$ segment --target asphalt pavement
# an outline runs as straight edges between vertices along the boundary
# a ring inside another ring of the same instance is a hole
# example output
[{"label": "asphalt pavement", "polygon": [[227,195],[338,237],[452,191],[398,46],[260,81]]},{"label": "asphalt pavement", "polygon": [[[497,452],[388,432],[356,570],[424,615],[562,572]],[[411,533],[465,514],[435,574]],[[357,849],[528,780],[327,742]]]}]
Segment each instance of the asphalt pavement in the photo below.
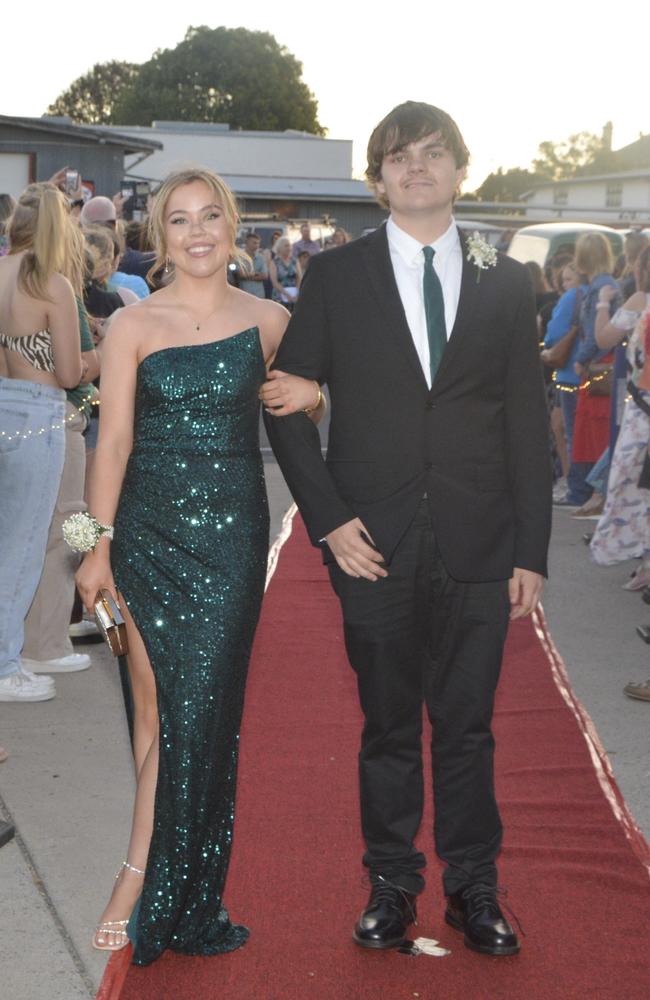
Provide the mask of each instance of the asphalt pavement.
[{"label": "asphalt pavement", "polygon": [[[128,842],[133,786],[133,769],[116,664],[103,644],[83,647],[92,656],[93,666],[85,672],[57,676],[57,697],[53,701],[27,705],[0,703],[0,741],[11,753],[8,761],[0,765],[0,817],[15,822],[16,839],[0,848],[0,881],[3,910],[0,938],[0,996],[5,1000],[68,1000],[95,995],[107,957],[91,948],[91,936]],[[620,588],[633,567],[629,564],[602,570],[592,565],[581,535],[594,524],[577,522],[564,509],[555,513],[550,578],[543,604],[554,639],[568,669],[574,690],[592,717],[627,803],[646,836],[650,838],[650,804],[645,793],[650,773],[650,704],[626,698],[621,691],[627,680],[650,678],[650,649],[635,636],[635,625],[650,622],[650,607]],[[266,467],[272,514],[272,539],[291,500],[274,461],[268,457]]]}]

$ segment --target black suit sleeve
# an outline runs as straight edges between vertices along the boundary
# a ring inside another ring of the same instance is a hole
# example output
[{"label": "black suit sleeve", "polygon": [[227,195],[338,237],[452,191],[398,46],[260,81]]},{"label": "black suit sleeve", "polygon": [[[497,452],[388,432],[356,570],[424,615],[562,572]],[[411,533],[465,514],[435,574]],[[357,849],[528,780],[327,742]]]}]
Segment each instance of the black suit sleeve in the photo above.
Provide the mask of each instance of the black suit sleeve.
[{"label": "black suit sleeve", "polygon": [[[356,516],[339,495],[322,456],[319,432],[312,420],[303,412],[284,417],[273,417],[264,410],[264,421],[270,442],[286,481],[301,512],[313,544],[317,545],[328,533]],[[322,384],[328,381],[330,347],[327,316],[323,294],[321,262],[317,258],[311,261],[300,291],[299,299],[276,356],[273,367],[289,373],[316,380]]]},{"label": "black suit sleeve", "polygon": [[520,299],[514,322],[506,384],[506,432],[509,475],[514,503],[515,525],[515,543],[514,566],[547,575],[547,553],[550,535],[552,478],[550,455],[548,415],[539,353],[534,296],[529,276],[525,273],[522,278]]}]

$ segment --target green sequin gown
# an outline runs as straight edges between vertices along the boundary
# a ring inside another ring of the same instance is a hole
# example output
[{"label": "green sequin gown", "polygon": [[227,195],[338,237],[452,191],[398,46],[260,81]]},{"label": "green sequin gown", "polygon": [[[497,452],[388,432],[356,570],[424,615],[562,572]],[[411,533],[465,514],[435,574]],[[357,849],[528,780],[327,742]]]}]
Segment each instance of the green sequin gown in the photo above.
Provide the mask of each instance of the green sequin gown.
[{"label": "green sequin gown", "polygon": [[153,831],[142,896],[129,924],[136,965],[147,965],[167,948],[191,955],[211,955],[234,950],[246,941],[248,930],[231,923],[221,901],[232,842],[239,731],[248,663],[264,590],[269,528],[268,511],[258,433],[259,407],[257,392],[266,375],[258,329],[254,327],[222,341],[154,351],[138,367],[133,446],[117,511],[111,555],[115,579],[144,641],[155,674],[160,725],[160,755]]}]

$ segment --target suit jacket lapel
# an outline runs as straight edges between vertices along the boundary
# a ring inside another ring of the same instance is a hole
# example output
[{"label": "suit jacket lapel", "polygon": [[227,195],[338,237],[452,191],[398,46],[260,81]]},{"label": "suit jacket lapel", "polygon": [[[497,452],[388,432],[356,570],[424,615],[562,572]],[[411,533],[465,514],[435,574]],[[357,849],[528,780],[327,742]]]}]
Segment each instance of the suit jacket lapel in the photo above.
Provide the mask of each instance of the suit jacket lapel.
[{"label": "suit jacket lapel", "polygon": [[400,353],[408,362],[424,388],[428,391],[426,380],[406,318],[397,286],[391,261],[385,225],[382,225],[367,241],[363,247],[366,267],[375,297]]},{"label": "suit jacket lapel", "polygon": [[455,322],[435,378],[432,391],[438,389],[442,381],[444,385],[444,377],[447,370],[453,364],[455,356],[463,349],[463,335],[470,321],[475,308],[479,289],[479,282],[477,282],[477,269],[475,264],[467,260],[466,242],[463,232],[459,229],[462,257],[462,270],[460,295]]}]

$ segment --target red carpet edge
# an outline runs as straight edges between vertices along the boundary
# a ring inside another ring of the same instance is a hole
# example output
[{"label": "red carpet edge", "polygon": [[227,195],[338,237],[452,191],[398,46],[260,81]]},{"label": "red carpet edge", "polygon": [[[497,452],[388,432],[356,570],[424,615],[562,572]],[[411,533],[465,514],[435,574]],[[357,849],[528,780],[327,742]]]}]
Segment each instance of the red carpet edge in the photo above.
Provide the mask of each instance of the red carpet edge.
[{"label": "red carpet edge", "polygon": [[594,723],[584,706],[573,691],[565,663],[552,639],[541,603],[532,616],[534,629],[549,663],[553,679],[562,698],[574,717],[587,745],[595,772],[602,791],[613,812],[615,818],[622,827],[633,850],[643,865],[650,879],[650,847],[629,809],[615,779],[609,759],[598,734]]}]

